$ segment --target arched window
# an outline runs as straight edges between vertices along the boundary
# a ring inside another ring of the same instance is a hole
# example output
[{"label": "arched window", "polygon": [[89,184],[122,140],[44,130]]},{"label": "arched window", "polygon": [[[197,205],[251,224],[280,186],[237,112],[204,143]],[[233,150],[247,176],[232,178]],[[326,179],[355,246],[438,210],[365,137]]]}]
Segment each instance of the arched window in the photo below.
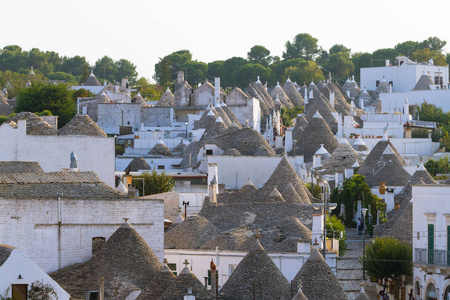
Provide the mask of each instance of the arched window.
[{"label": "arched window", "polygon": [[433,283],[429,283],[426,289],[425,298],[427,300],[437,300],[437,294],[435,285]]},{"label": "arched window", "polygon": [[419,281],[416,281],[415,286],[415,298],[420,299],[420,294],[421,290],[420,289],[420,285]]}]

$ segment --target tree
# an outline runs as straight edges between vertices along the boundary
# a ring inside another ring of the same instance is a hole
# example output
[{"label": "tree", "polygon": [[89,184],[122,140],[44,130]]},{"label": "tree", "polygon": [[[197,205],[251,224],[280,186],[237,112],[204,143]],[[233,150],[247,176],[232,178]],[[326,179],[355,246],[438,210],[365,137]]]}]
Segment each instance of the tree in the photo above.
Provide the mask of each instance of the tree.
[{"label": "tree", "polygon": [[266,67],[272,62],[272,57],[270,56],[270,52],[266,47],[259,45],[254,45],[247,54],[247,58],[250,62],[254,63],[259,64]]},{"label": "tree", "polygon": [[102,58],[97,60],[94,67],[94,72],[98,78],[106,79],[108,81],[114,83],[116,82],[116,78],[118,73],[118,67],[114,60],[111,58],[107,56],[103,56]]},{"label": "tree", "polygon": [[[372,194],[371,189],[365,181],[365,176],[359,175],[357,174],[345,180],[342,186],[334,189],[330,197],[330,202],[337,203],[337,207],[332,213],[338,215],[343,213],[346,226],[350,226],[354,225],[353,214],[357,207],[358,201],[362,201],[363,207],[370,207],[369,214],[366,215],[366,223],[364,223],[369,225],[367,229],[369,232],[373,229],[370,225],[376,222],[376,216],[379,210],[382,216],[385,210],[385,203],[378,197]],[[344,204],[344,212],[341,212],[341,204]],[[372,219],[369,219],[369,215],[371,215]]]},{"label": "tree", "polygon": [[385,60],[389,60],[393,62],[399,54],[399,50],[392,48],[386,48],[384,49],[379,49],[373,52],[372,55],[372,59],[371,66],[385,66]]},{"label": "tree", "polygon": [[386,237],[384,238],[376,238],[367,244],[361,260],[364,269],[368,271],[371,276],[379,279],[383,279],[383,291],[385,291],[389,279],[393,280],[395,284],[399,284],[401,280],[402,275],[408,276],[412,275],[412,248],[407,244],[399,241],[393,238]]},{"label": "tree", "polygon": [[341,44],[335,44],[329,49],[329,53],[330,55],[338,53],[342,53],[346,59],[348,59],[350,58],[351,50],[352,49],[348,48]]},{"label": "tree", "polygon": [[136,87],[137,89],[140,93],[142,97],[145,97],[151,100],[159,100],[161,96],[164,92],[166,90],[162,86],[154,84],[151,84],[147,78],[142,77],[137,80],[137,84]]},{"label": "tree", "polygon": [[239,87],[244,88],[257,78],[257,76],[260,76],[260,81],[264,81],[269,79],[271,71],[272,70],[259,64],[248,63],[239,67],[238,69],[234,71],[232,75],[234,83]]},{"label": "tree", "polygon": [[414,111],[414,115],[418,120],[425,121],[437,122],[441,124],[448,124],[450,120],[449,115],[445,114],[441,107],[437,107],[433,104],[425,101],[420,104],[416,106]]},{"label": "tree", "polygon": [[45,283],[42,281],[36,281],[32,283],[28,292],[28,299],[31,300],[57,300],[58,298],[56,293],[52,286],[48,283],[43,284]]},{"label": "tree", "polygon": [[[151,174],[149,171],[143,172],[141,176],[135,176],[139,180],[135,180],[134,185],[138,188],[140,195],[149,195],[163,193],[171,191],[174,186],[175,186],[175,182],[173,178],[165,172],[159,173],[155,170],[152,170]],[[142,186],[144,181],[145,191],[143,191]],[[145,179],[142,181],[141,179]]]},{"label": "tree", "polygon": [[284,75],[282,77],[283,81],[287,80],[288,77],[293,81],[300,83],[298,84],[304,83],[308,83],[312,80],[316,82],[326,79],[323,75],[322,71],[314,61],[308,60],[310,61],[304,61],[300,64],[296,66],[292,66],[285,69]]},{"label": "tree", "polygon": [[397,51],[398,49],[399,54],[404,56],[409,57],[420,47],[420,43],[415,41],[405,41],[407,42],[399,43],[394,47]]},{"label": "tree", "polygon": [[428,39],[423,41],[421,44],[421,48],[430,48],[430,50],[438,52],[441,52],[447,43],[448,42],[438,39],[440,38],[434,37],[429,37]]},{"label": "tree", "polygon": [[48,75],[48,79],[52,80],[56,80],[65,81],[66,83],[70,83],[76,85],[78,84],[76,77],[68,73],[62,72],[56,72]]},{"label": "tree", "polygon": [[[326,223],[327,237],[330,238],[335,238],[339,239],[339,256],[340,256],[344,255],[347,248],[347,244],[346,241],[347,237],[345,233],[346,231],[345,226],[337,216],[333,215],[329,216],[331,217],[327,217]],[[340,237],[342,231],[342,238],[340,238]]]},{"label": "tree", "polygon": [[[369,67],[371,66],[371,62],[372,54],[365,52],[366,53],[359,52],[358,53],[354,53],[350,59],[353,62],[355,70],[354,68],[355,79],[358,81],[360,80],[360,69],[365,67]],[[365,88],[363,87],[362,87],[360,88]]]},{"label": "tree", "polygon": [[298,115],[299,114],[304,112],[304,106],[297,106],[290,109],[283,107],[281,109],[281,114],[282,124],[287,127],[288,127],[292,126],[292,122]]},{"label": "tree", "polygon": [[353,73],[354,69],[354,64],[350,61],[346,55],[348,55],[344,52],[338,52],[330,55],[330,57],[328,61],[325,65],[326,69],[330,71],[332,73],[333,77],[339,80],[344,80],[349,77]]},{"label": "tree", "polygon": [[201,82],[205,81],[207,78],[208,69],[208,65],[206,63],[197,61],[198,60],[192,61],[185,62],[181,67],[182,70],[186,70],[186,72],[185,76],[189,76],[189,82],[192,86],[197,85]]},{"label": "tree", "polygon": [[446,61],[446,57],[439,51],[435,51],[430,49],[431,48],[424,48],[422,49],[416,50],[411,56],[411,60],[413,60],[419,62],[428,62],[428,60],[433,59],[434,63],[434,65],[445,66],[447,65]]},{"label": "tree", "polygon": [[[221,68],[221,85],[225,87],[229,87],[236,86],[237,82],[233,76],[233,72],[239,68],[240,67],[248,63],[249,62],[245,59],[241,57],[232,57],[232,58],[225,60]],[[254,81],[257,78],[253,78]]]},{"label": "tree", "polygon": [[[167,86],[172,84],[176,80],[177,76],[177,72],[181,70],[183,64],[187,62],[192,61],[192,55],[189,50],[179,50],[168,55],[162,58],[161,57],[159,62],[155,64],[155,73],[153,79],[163,86]],[[190,80],[187,77],[186,80]]]},{"label": "tree", "polygon": [[73,58],[67,57],[63,57],[63,61],[61,65],[61,69],[57,71],[59,71],[71,74],[75,76],[78,76],[83,74],[83,70],[82,66],[87,63],[86,58],[81,56],[75,55],[77,56],[71,57]]},{"label": "tree", "polygon": [[51,111],[53,115],[57,115],[59,118],[59,127],[63,126],[72,119],[75,114],[76,110],[74,102],[72,99],[72,90],[69,90],[68,86],[64,84],[60,84],[56,85],[52,84],[47,85],[41,83],[37,83],[28,88],[23,88],[19,93],[17,97],[17,104],[15,108],[15,112],[29,111],[34,113],[44,111],[42,110],[47,110]]},{"label": "tree", "polygon": [[120,83],[123,78],[128,78],[128,79],[131,84],[135,84],[136,82],[138,73],[137,73],[135,65],[129,61],[125,59],[120,59],[120,60],[116,62],[117,68],[117,70],[115,80]]},{"label": "tree", "polygon": [[295,36],[292,42],[288,41],[285,44],[285,51],[282,55],[284,59],[299,58],[303,58],[307,60],[313,59],[316,55],[320,53],[320,48],[317,43],[319,40],[306,33],[302,33]]}]

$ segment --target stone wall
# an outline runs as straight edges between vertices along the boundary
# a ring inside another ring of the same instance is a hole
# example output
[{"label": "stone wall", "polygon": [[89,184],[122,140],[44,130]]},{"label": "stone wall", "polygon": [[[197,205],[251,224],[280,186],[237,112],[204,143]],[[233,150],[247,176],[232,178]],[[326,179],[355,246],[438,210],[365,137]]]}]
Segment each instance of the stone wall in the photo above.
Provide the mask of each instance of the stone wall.
[{"label": "stone wall", "polygon": [[142,109],[141,122],[145,124],[143,125],[147,127],[158,126],[168,126],[172,120],[170,120],[170,107],[143,107]]},{"label": "stone wall", "polygon": [[[94,237],[104,237],[108,239],[120,226],[124,222],[123,218],[129,218],[129,221],[154,251],[158,258],[162,260],[164,251],[164,204],[162,200],[125,199],[101,200],[75,200],[61,199],[61,214],[58,216],[58,202],[55,194],[55,199],[0,199],[0,244],[6,244],[20,248],[47,273],[51,272],[63,267],[88,260],[92,255],[92,243]],[[60,233],[58,223],[59,217],[62,223]]]},{"label": "stone wall", "polygon": [[133,131],[139,129],[141,124],[141,108],[140,104],[130,103],[99,103],[98,106],[98,125],[108,134],[119,134],[119,126],[132,126]]}]

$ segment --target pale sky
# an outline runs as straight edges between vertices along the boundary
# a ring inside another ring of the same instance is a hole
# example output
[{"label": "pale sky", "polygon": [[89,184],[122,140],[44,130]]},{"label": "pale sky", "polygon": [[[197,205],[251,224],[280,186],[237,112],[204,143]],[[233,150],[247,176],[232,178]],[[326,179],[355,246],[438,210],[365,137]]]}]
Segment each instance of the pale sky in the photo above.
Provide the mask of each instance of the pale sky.
[{"label": "pale sky", "polygon": [[[263,45],[271,51],[271,55],[281,56],[286,42],[299,33],[308,33],[319,40],[319,45],[328,50],[333,45],[339,43],[351,48],[352,52],[372,52],[377,49],[394,47],[397,43],[409,40],[421,41],[431,36],[436,36],[450,44],[450,34],[448,16],[450,0],[439,0],[425,3],[414,0],[385,0],[371,1],[357,0],[341,1],[329,0],[315,1],[293,0],[279,1],[229,0],[225,1],[203,0],[173,0],[159,1],[147,0],[109,1],[87,0],[68,1],[60,0],[1,0],[0,35],[0,47],[15,44],[26,50],[36,47],[44,51],[54,51],[67,56],[84,55],[91,65],[105,54],[116,60],[123,58],[129,60],[136,65],[140,76],[151,78],[154,72],[154,65],[161,58],[177,50],[186,49],[191,51],[193,58],[205,62],[228,59],[234,56],[246,57],[248,50],[255,45]],[[450,49],[448,44],[445,50]]]}]

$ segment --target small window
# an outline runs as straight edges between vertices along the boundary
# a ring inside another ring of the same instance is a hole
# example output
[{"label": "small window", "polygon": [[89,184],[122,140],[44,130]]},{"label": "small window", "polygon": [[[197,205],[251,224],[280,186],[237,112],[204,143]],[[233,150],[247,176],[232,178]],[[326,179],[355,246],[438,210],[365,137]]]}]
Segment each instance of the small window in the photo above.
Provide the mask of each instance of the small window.
[{"label": "small window", "polygon": [[378,79],[376,82],[376,87],[378,87],[380,83],[380,81]]},{"label": "small window", "polygon": [[100,249],[106,242],[106,238],[104,237],[93,237],[92,240],[92,255],[96,254]]},{"label": "small window", "polygon": [[213,150],[212,149],[208,149],[207,151],[206,149],[206,155],[213,155]]},{"label": "small window", "polygon": [[175,276],[177,276],[176,265],[175,263],[167,263],[168,268],[170,269]]},{"label": "small window", "polygon": [[229,275],[231,275],[234,271],[236,269],[237,265],[233,264],[230,264],[229,267]]},{"label": "small window", "polygon": [[389,85],[393,87],[393,81],[389,81]]},{"label": "small window", "polygon": [[130,125],[130,121],[127,121],[127,125]]},{"label": "small window", "polygon": [[158,165],[157,168],[159,170],[164,170],[165,168],[165,166],[163,165]]}]

